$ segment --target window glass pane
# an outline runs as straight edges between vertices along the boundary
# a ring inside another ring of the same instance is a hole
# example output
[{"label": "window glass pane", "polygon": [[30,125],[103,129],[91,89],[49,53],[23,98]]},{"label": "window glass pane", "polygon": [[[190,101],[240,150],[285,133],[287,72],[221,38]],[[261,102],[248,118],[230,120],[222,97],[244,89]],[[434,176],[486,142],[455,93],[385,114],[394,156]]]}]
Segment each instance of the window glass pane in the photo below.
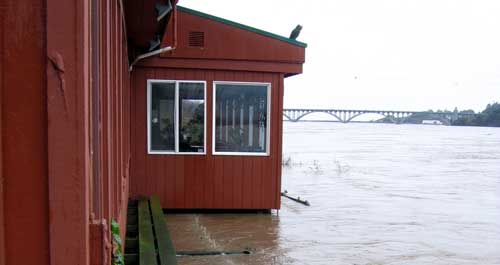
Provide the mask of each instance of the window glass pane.
[{"label": "window glass pane", "polygon": [[150,130],[151,148],[152,151],[175,151],[175,135],[174,130],[175,118],[175,83],[151,83],[151,90]]},{"label": "window glass pane", "polygon": [[216,84],[216,96],[215,109],[216,113],[215,128],[215,152],[249,152],[262,153],[266,152],[267,140],[267,102],[268,88],[266,85]]},{"label": "window glass pane", "polygon": [[180,82],[179,87],[179,152],[197,152],[204,153],[204,113],[205,109],[204,90],[204,83],[184,83]]}]

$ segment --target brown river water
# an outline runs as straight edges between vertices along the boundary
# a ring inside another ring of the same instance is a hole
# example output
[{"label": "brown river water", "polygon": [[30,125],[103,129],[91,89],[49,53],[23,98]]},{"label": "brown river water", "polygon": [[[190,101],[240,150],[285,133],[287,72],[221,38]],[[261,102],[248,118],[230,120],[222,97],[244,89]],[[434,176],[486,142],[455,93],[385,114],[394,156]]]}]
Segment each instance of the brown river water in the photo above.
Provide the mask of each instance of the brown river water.
[{"label": "brown river water", "polygon": [[178,264],[371,264],[476,264],[487,265],[500,264],[500,128],[449,127],[441,126],[373,124],[347,124],[310,122],[284,123],[284,147],[283,189],[310,202],[310,208],[282,197],[282,209],[268,214],[167,214],[166,218],[176,251],[214,250],[223,251],[250,250],[252,254],[205,256],[178,256]]}]

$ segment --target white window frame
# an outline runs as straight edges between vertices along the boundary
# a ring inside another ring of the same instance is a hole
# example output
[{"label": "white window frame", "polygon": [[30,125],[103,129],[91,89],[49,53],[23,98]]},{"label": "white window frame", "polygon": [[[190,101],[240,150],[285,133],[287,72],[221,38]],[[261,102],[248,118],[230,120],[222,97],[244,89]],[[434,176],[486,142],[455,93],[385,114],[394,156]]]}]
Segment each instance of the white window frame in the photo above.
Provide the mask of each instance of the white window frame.
[{"label": "white window frame", "polygon": [[[207,88],[206,81],[202,80],[175,80],[153,79],[147,79],[147,102],[146,106],[147,110],[147,148],[148,154],[153,155],[206,155],[207,153],[207,94]],[[179,83],[199,83],[203,84],[204,96],[204,152],[179,152],[179,114],[180,113],[179,106]],[[167,151],[151,150],[151,116],[152,84],[155,83],[175,83],[174,112],[174,127],[175,149],[172,151]]]},{"label": "white window frame", "polygon": [[[263,82],[246,82],[224,81],[213,81],[212,116],[212,155],[231,156],[270,156],[270,146],[271,140],[270,136],[271,132],[271,92],[272,88],[271,83]],[[217,152],[216,149],[216,110],[216,90],[217,85],[236,85],[259,86],[267,86],[267,110],[266,139],[266,143],[265,152]]]}]

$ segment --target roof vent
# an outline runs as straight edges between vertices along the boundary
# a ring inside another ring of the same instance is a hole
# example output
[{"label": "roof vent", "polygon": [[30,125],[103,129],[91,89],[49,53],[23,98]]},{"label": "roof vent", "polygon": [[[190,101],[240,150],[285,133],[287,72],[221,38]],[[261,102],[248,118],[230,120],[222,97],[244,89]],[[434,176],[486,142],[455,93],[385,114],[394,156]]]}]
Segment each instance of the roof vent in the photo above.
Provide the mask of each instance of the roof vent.
[{"label": "roof vent", "polygon": [[189,32],[188,41],[188,46],[190,47],[203,48],[205,45],[205,37],[204,32],[198,31],[191,31]]}]

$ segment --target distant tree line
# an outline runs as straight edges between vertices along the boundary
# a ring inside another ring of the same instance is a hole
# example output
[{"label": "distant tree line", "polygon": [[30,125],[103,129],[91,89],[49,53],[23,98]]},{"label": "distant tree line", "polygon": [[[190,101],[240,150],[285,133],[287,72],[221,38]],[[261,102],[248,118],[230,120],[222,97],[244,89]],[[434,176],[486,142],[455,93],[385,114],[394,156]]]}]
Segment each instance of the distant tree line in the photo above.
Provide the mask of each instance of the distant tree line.
[{"label": "distant tree line", "polygon": [[496,102],[495,103],[487,105],[486,109],[477,115],[473,117],[465,118],[461,118],[453,122],[452,125],[459,126],[481,126],[496,127],[500,127],[500,103]]}]

